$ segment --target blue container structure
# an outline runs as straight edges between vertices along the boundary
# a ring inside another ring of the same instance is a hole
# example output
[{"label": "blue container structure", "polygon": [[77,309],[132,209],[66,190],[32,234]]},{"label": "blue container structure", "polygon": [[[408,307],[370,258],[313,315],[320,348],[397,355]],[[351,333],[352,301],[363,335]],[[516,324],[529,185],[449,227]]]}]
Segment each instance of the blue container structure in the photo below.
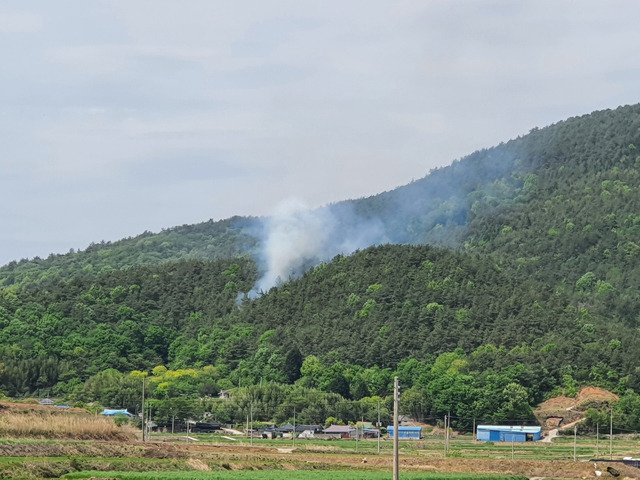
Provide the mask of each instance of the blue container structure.
[{"label": "blue container structure", "polygon": [[102,413],[100,414],[108,416],[122,415],[131,416],[133,415],[126,410],[127,409],[104,409]]},{"label": "blue container structure", "polygon": [[538,426],[508,426],[482,425],[478,425],[477,430],[477,439],[481,441],[512,442],[516,442],[537,441],[541,439],[542,435],[542,428]]},{"label": "blue container structure", "polygon": [[[422,427],[406,426],[399,426],[398,432],[399,432],[398,439],[420,439],[422,436]],[[394,426],[388,426],[387,429],[390,438],[394,438]]]}]

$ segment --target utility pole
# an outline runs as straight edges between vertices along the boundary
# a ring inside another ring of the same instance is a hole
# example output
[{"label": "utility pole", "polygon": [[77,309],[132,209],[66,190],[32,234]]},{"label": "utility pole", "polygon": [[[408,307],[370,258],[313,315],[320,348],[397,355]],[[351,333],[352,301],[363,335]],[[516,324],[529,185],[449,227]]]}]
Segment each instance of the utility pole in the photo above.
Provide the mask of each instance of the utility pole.
[{"label": "utility pole", "polygon": [[599,454],[599,425],[597,422],[596,429],[596,458],[598,458]]},{"label": "utility pole", "polygon": [[393,480],[399,480],[399,423],[398,414],[399,392],[399,388],[398,379],[397,375],[394,379],[394,416],[393,420],[394,426],[394,436],[393,447],[394,451],[393,456]]},{"label": "utility pole", "polygon": [[142,388],[142,418],[141,416],[142,424],[142,440],[144,443],[146,439],[145,432],[146,434],[145,421],[145,378],[143,375]]},{"label": "utility pole", "polygon": [[296,409],[294,405],[293,425],[292,437],[293,441],[293,446],[295,449],[295,443],[296,425]]},{"label": "utility pole", "polygon": [[473,423],[473,428],[472,437],[475,442],[476,438],[476,419],[474,416]]},{"label": "utility pole", "polygon": [[146,428],[147,434],[147,440],[149,440],[151,431],[151,404],[148,405],[147,416],[147,430]]},{"label": "utility pole", "polygon": [[451,445],[451,410],[449,410],[449,414],[447,417],[447,458],[449,455],[449,448]]},{"label": "utility pole", "polygon": [[253,444],[253,403],[251,403],[250,406],[250,413],[251,421],[249,433],[251,438],[250,443],[251,447]]},{"label": "utility pole", "polygon": [[612,409],[611,407],[610,414],[610,460],[612,460],[613,442],[613,421],[612,423],[613,413]]},{"label": "utility pole", "polygon": [[377,451],[379,455],[380,453],[380,449],[381,445],[380,440],[380,431],[381,427],[380,414],[380,400],[378,400],[378,419],[377,423],[378,435],[378,444]]},{"label": "utility pole", "polygon": [[573,457],[574,462],[578,461],[576,459],[577,441],[577,426],[574,426],[574,453]]},{"label": "utility pole", "polygon": [[444,421],[444,436],[443,440],[444,446],[444,458],[448,457],[447,456],[447,414],[445,414]]},{"label": "utility pole", "polygon": [[449,411],[449,415],[445,415],[445,440],[444,438],[445,444],[445,459],[446,457],[447,459],[449,450],[450,435],[451,415]]}]

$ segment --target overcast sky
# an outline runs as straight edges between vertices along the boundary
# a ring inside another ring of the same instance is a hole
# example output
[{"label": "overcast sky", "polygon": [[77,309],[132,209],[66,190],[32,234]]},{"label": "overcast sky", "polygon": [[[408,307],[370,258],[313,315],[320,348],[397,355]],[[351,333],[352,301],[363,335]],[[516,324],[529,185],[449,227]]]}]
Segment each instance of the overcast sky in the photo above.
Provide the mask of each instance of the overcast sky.
[{"label": "overcast sky", "polygon": [[619,1],[324,0],[320,2],[267,0],[246,1],[88,0],[3,0],[0,6],[0,191],[0,263],[84,248],[91,242],[114,240],[166,227],[240,215],[268,215],[282,201],[293,197],[312,207],[348,198],[367,196],[405,184],[480,148],[488,147],[567,117],[639,102],[640,1]]}]

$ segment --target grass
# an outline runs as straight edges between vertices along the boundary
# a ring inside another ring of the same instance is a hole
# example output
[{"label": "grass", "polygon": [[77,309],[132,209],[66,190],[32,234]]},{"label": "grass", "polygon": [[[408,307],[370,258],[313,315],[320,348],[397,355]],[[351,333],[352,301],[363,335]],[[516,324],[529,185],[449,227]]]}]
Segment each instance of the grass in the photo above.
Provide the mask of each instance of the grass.
[{"label": "grass", "polygon": [[[224,472],[145,472],[139,473],[117,472],[81,472],[64,475],[64,479],[108,478],[122,480],[241,480],[278,480],[286,476],[287,480],[387,480],[390,476],[390,472],[358,471],[275,471],[246,471]],[[527,480],[523,476],[463,474],[427,473],[403,473],[401,478],[412,480]]]},{"label": "grass", "polygon": [[97,440],[131,440],[135,437],[133,433],[117,426],[111,418],[101,417],[90,415],[75,415],[30,411],[17,413],[11,412],[0,415],[0,435],[7,437],[52,439]]}]

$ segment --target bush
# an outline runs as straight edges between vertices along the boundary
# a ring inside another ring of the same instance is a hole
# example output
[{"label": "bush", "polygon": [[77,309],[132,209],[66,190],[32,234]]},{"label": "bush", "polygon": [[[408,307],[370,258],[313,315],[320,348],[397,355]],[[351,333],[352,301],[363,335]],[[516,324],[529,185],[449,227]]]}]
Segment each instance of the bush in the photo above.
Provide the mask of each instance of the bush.
[{"label": "bush", "polygon": [[126,415],[122,414],[116,414],[114,417],[114,421],[117,426],[120,427],[124,425],[128,425],[130,422],[130,417]]}]

